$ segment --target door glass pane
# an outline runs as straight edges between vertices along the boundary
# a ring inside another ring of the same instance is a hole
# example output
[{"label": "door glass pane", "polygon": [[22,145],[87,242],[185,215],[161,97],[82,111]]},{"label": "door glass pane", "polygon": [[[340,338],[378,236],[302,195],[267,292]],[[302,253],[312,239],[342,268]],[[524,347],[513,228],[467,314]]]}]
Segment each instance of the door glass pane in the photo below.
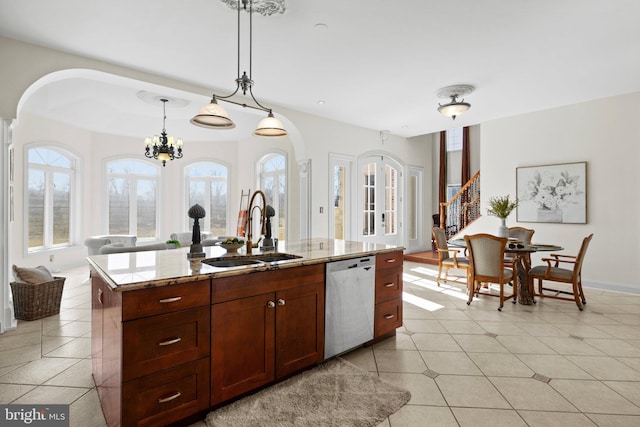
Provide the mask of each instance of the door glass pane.
[{"label": "door glass pane", "polygon": [[154,238],[156,233],[156,184],[155,180],[151,180],[139,179],[137,182],[137,234],[138,238]]},{"label": "door glass pane", "polygon": [[53,244],[61,244],[70,242],[70,215],[71,193],[70,189],[71,181],[70,175],[65,173],[53,173],[53,182],[54,186],[53,199]]},{"label": "door glass pane", "polygon": [[344,216],[345,212],[345,166],[334,166],[333,182],[334,180],[333,189],[333,195],[334,205],[333,209],[334,225],[334,234],[336,239],[345,239],[345,220]]},{"label": "door glass pane", "polygon": [[397,234],[397,170],[389,165],[385,165],[385,216],[384,214],[385,221],[385,234]]},{"label": "door glass pane", "polygon": [[128,180],[121,178],[109,178],[109,234],[129,234],[129,189]]},{"label": "door glass pane", "polygon": [[28,224],[29,248],[44,246],[44,231],[45,187],[45,173],[41,171],[30,169],[28,175],[28,199],[29,213]]},{"label": "door glass pane", "polygon": [[363,192],[364,196],[363,217],[363,235],[368,236],[375,235],[375,179],[376,163],[369,163],[363,167]]}]

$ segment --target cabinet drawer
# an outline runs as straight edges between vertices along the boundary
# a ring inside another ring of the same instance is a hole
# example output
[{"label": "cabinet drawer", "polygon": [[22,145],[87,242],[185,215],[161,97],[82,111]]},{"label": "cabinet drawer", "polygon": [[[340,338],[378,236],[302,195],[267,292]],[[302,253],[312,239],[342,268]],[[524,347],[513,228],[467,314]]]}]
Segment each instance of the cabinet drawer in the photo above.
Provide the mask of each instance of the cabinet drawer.
[{"label": "cabinet drawer", "polygon": [[133,291],[123,292],[122,304],[123,316],[123,320],[128,320],[193,308],[210,304],[210,280],[201,281]]},{"label": "cabinet drawer", "polygon": [[183,363],[196,360],[209,355],[210,349],[210,310],[208,305],[204,307],[124,322],[123,327],[123,363],[122,379],[125,381],[153,373]]},{"label": "cabinet drawer", "polygon": [[402,266],[403,262],[403,251],[394,251],[396,252],[384,253],[376,255],[376,271],[383,269],[397,267]]},{"label": "cabinet drawer", "polygon": [[402,296],[402,267],[397,267],[395,268],[388,268],[376,271],[375,282],[375,303],[379,303]]},{"label": "cabinet drawer", "polygon": [[199,360],[174,367],[168,370],[134,380],[123,384],[122,426],[153,426],[166,425],[186,417],[209,407],[209,358]]},{"label": "cabinet drawer", "polygon": [[374,337],[378,337],[393,331],[402,325],[402,299],[401,297],[378,304],[376,304],[375,309],[374,332]]}]

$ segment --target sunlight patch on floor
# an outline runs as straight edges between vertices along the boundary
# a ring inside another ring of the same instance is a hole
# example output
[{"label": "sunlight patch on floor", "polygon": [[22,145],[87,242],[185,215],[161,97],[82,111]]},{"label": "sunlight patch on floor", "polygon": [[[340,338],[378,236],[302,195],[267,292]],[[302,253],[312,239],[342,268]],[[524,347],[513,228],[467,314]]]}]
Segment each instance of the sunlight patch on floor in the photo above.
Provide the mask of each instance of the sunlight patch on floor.
[{"label": "sunlight patch on floor", "polygon": [[437,271],[435,270],[423,267],[414,267],[416,268],[411,268],[410,271],[419,274],[433,277],[437,277]]},{"label": "sunlight patch on floor", "polygon": [[411,304],[417,307],[431,312],[439,310],[445,308],[445,307],[439,304],[432,301],[427,300],[405,292],[403,292],[403,301]]}]

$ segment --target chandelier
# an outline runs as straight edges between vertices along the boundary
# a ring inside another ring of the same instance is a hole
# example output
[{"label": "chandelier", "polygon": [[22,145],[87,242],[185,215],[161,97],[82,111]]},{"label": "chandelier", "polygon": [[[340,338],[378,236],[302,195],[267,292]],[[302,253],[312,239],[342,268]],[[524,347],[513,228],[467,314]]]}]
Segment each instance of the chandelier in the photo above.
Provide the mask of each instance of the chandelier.
[{"label": "chandelier", "polygon": [[450,102],[446,104],[439,104],[438,111],[443,114],[455,120],[456,117],[470,109],[471,105],[463,100],[459,101],[457,98],[471,93],[474,89],[474,87],[470,85],[453,85],[441,89],[437,91],[437,96],[440,98],[450,98]]},{"label": "chandelier", "polygon": [[145,138],[145,156],[148,158],[152,158],[163,161],[162,162],[163,167],[165,167],[167,160],[173,160],[176,158],[182,158],[183,156],[182,150],[183,142],[182,138],[178,138],[176,142],[173,136],[167,136],[166,129],[166,104],[169,100],[165,98],[159,99],[163,104],[163,128],[160,136],[156,135]]},{"label": "chandelier", "polygon": [[[253,134],[259,136],[266,136],[270,137],[279,136],[284,136],[288,134],[280,120],[274,116],[271,108],[266,107],[259,103],[252,91],[252,87],[254,83],[252,79],[252,30],[253,0],[237,0],[238,38],[238,50],[236,88],[232,93],[226,96],[221,96],[213,94],[210,103],[202,107],[199,111],[197,115],[190,120],[192,124],[203,127],[213,129],[230,129],[235,127],[235,123],[230,119],[227,111],[216,101],[221,101],[230,103],[244,107],[259,110],[267,113],[267,117],[263,118],[259,123]],[[242,9],[246,10],[249,5],[249,74],[245,71],[240,75],[240,15]],[[249,94],[255,105],[250,105],[243,103],[232,101],[230,98],[237,94],[241,88],[243,95]],[[222,0],[227,4],[229,1]]]}]

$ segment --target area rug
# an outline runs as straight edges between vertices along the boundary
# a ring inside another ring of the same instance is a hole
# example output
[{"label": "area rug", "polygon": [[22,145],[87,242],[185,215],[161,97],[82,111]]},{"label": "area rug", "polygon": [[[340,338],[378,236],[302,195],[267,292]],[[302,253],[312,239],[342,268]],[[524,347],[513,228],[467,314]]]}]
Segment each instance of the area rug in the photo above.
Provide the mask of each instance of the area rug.
[{"label": "area rug", "polygon": [[319,366],[209,413],[205,421],[209,427],[246,426],[257,427],[344,426],[355,427],[376,426],[387,417],[402,407],[411,397],[409,392],[382,380],[376,375],[363,370],[340,358],[335,358]]}]

